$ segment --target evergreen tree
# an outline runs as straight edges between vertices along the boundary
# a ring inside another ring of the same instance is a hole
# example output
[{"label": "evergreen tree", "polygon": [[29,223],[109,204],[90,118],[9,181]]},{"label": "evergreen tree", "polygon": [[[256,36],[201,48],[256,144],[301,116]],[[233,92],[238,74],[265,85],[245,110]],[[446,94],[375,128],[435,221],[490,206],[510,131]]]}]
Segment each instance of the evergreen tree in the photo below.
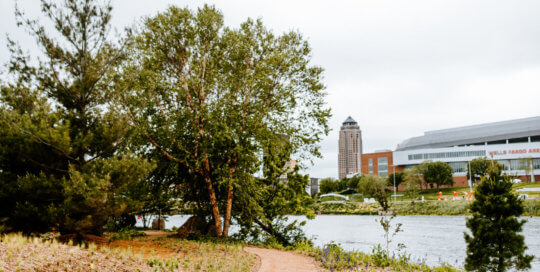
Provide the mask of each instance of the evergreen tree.
[{"label": "evergreen tree", "polygon": [[465,233],[465,238],[467,245],[467,254],[465,268],[470,271],[506,271],[512,268],[523,270],[529,268],[533,257],[524,253],[527,248],[524,242],[524,238],[520,233],[525,220],[517,220],[523,212],[523,204],[511,190],[512,185],[510,176],[501,174],[503,166],[492,162],[481,182],[475,189],[475,201],[471,204],[470,209],[472,216],[467,219],[466,225],[471,230],[471,235]]},{"label": "evergreen tree", "polygon": [[22,10],[16,9],[18,25],[23,26],[36,40],[43,52],[36,60],[26,55],[16,42],[9,40],[8,46],[12,56],[5,79],[1,87],[0,107],[0,220],[11,230],[29,232],[46,231],[53,227],[64,233],[101,233],[106,222],[112,217],[132,212],[138,204],[127,191],[137,182],[144,178],[152,167],[148,162],[126,151],[126,140],[131,132],[124,114],[109,100],[117,95],[108,76],[116,69],[125,57],[123,45],[109,40],[110,24],[112,6],[98,1],[66,0],[59,4],[55,1],[41,0],[41,6],[44,16],[51,21],[53,29],[47,29],[37,20],[26,18]]}]

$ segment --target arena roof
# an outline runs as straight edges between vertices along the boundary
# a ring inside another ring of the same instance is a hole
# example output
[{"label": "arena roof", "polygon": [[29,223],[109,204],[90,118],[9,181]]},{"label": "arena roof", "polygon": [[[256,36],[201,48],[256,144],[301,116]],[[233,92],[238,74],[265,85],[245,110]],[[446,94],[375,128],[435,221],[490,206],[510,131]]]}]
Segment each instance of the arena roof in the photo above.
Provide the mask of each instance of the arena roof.
[{"label": "arena roof", "polygon": [[468,126],[439,130],[430,131],[424,132],[424,135],[407,139],[397,146],[396,151],[426,148],[451,147],[461,145],[469,145],[501,140],[540,135],[540,116],[513,120],[490,123]]}]

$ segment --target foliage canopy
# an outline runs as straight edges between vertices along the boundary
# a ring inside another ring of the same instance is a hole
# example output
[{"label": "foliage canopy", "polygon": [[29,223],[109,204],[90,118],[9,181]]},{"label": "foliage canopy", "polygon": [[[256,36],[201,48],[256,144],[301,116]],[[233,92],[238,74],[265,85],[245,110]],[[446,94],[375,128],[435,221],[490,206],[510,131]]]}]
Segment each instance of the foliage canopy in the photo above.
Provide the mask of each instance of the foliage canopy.
[{"label": "foliage canopy", "polygon": [[235,216],[245,216],[242,210],[233,209],[235,202],[262,206],[264,192],[255,191],[265,187],[266,176],[259,178],[253,177],[263,169],[283,169],[283,160],[274,155],[284,151],[289,160],[292,155],[303,161],[319,155],[320,136],[329,132],[327,121],[331,113],[325,106],[324,98],[326,94],[322,82],[322,68],[310,64],[311,48],[298,32],[289,32],[276,36],[259,21],[247,20],[237,29],[224,27],[222,14],[213,7],[205,5],[196,11],[174,7],[145,20],[144,24],[135,32],[135,44],[130,53],[131,58],[116,77],[118,89],[124,90],[124,96],[118,100],[130,117],[130,122],[147,140],[139,145],[142,152],[162,155],[160,159],[171,162],[176,170],[172,173],[176,184],[185,192],[182,199],[193,206],[198,215],[212,218],[216,236],[227,236],[231,218]]},{"label": "foliage canopy", "polygon": [[53,1],[41,0],[43,14],[52,23],[55,34],[51,34],[39,21],[26,18],[23,12],[16,9],[18,24],[24,27],[35,39],[43,54],[37,61],[26,55],[16,42],[7,40],[12,59],[8,64],[8,76],[1,86],[0,112],[0,219],[12,230],[28,232],[42,232],[54,227],[64,233],[101,233],[108,218],[131,212],[137,205],[127,189],[144,178],[153,165],[125,149],[132,130],[124,125],[128,118],[109,100],[118,94],[108,75],[116,69],[125,57],[124,43],[111,42],[109,38],[111,6],[98,1],[66,0],[60,5]]},{"label": "foliage canopy", "polygon": [[[471,179],[473,183],[473,184],[481,180],[481,178],[487,175],[487,170],[490,166],[491,162],[485,157],[479,157],[481,158],[476,158],[470,161],[467,165],[467,169],[466,176],[467,174],[467,179]],[[472,175],[472,179],[471,178]]]}]

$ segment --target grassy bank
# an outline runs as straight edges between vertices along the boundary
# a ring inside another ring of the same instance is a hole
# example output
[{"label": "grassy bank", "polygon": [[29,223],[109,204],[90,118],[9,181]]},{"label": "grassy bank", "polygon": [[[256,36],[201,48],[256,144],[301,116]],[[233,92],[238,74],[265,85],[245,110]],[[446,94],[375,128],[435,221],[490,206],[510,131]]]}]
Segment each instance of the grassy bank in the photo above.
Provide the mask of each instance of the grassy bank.
[{"label": "grassy bank", "polygon": [[39,238],[31,238],[25,237],[19,234],[8,234],[0,237],[0,271],[6,272],[11,271],[154,271],[142,259],[136,256],[131,252],[123,251],[115,251],[105,248],[97,249],[96,245],[90,245],[87,249],[83,246],[75,246],[59,243],[55,241],[44,241]]},{"label": "grassy bank", "polygon": [[[403,215],[466,215],[468,211],[468,205],[472,202],[465,200],[457,200],[455,201],[418,201],[414,202],[408,201],[400,201],[392,203],[398,214]],[[323,214],[340,214],[363,215],[377,215],[379,208],[378,204],[374,203],[352,202],[348,202],[344,203],[317,203],[313,204],[314,210]],[[523,216],[540,216],[540,199],[529,199],[524,201],[524,212]]]},{"label": "grassy bank", "polygon": [[[17,271],[206,271],[210,272],[215,271],[257,271],[257,258],[243,250],[244,244],[239,242],[215,240],[192,241],[171,237],[150,235],[127,240],[118,240],[96,245],[89,240],[89,244],[76,245],[59,243],[54,240],[45,240],[36,237],[32,238],[26,237],[20,234],[7,234],[0,237],[0,272]],[[335,244],[330,244],[320,248],[316,248],[306,241],[288,249],[275,245],[266,246],[283,250],[291,250],[315,259],[320,266],[332,271],[459,271],[451,266],[446,264],[436,267],[431,267],[424,265],[422,260],[413,261],[409,255],[405,254],[391,256],[381,249],[375,250],[370,254],[361,252],[347,252]]]},{"label": "grassy bank", "polygon": [[243,250],[243,245],[239,243],[206,241],[202,242],[188,241],[176,238],[148,236],[138,237],[132,240],[117,240],[107,243],[95,244],[91,241],[86,245],[63,244],[52,240],[44,240],[36,237],[32,238],[26,237],[19,234],[7,234],[0,237],[0,272],[17,271],[206,271],[210,272],[225,271],[236,272],[253,271],[256,264],[256,257]]}]

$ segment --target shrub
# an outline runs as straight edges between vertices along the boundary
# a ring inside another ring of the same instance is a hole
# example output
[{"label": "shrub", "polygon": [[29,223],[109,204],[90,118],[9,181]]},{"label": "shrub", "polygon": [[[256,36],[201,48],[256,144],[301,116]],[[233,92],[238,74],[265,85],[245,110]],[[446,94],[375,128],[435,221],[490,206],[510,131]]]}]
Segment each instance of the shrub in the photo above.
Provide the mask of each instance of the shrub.
[{"label": "shrub", "polygon": [[119,231],[111,236],[111,239],[112,241],[117,240],[132,240],[136,237],[145,235],[145,233],[136,229],[130,228],[124,228]]}]

